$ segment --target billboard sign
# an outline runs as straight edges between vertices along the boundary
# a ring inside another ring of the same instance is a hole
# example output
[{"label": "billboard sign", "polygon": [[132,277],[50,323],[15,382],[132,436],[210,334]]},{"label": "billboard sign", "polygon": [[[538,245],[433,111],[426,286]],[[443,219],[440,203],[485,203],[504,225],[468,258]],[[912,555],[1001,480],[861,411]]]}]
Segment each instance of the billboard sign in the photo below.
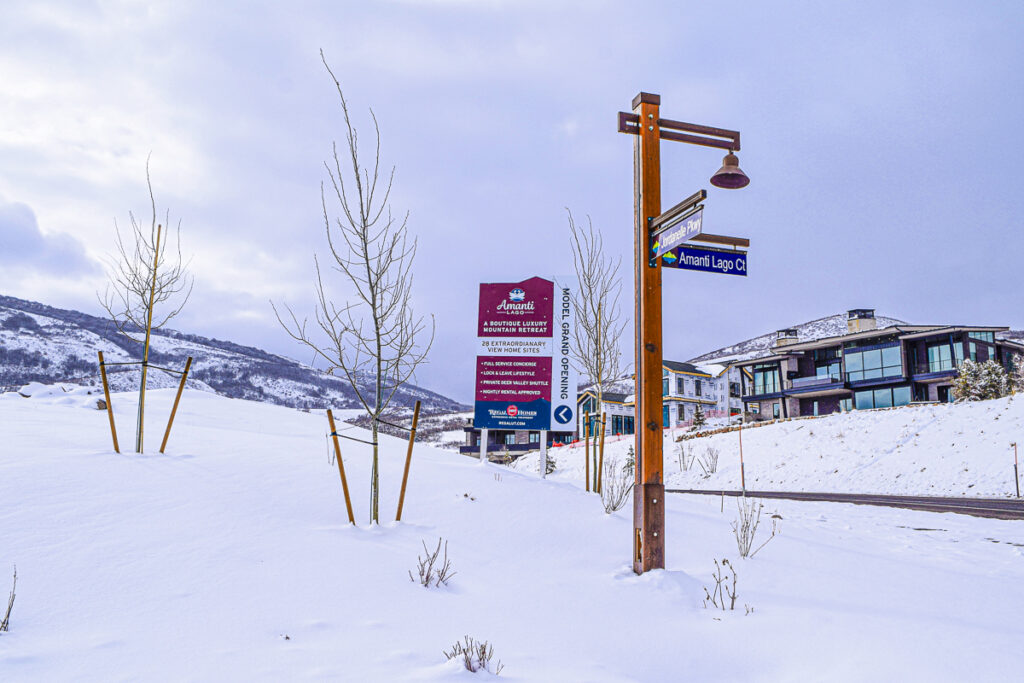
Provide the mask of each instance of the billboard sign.
[{"label": "billboard sign", "polygon": [[743,276],[747,276],[747,252],[724,250],[687,245],[676,248],[662,257],[661,266],[666,267]]},{"label": "billboard sign", "polygon": [[479,428],[527,430],[575,431],[577,374],[570,361],[569,354],[573,326],[570,288],[550,280],[534,277],[517,283],[482,283],[480,287],[478,315],[474,426]]}]

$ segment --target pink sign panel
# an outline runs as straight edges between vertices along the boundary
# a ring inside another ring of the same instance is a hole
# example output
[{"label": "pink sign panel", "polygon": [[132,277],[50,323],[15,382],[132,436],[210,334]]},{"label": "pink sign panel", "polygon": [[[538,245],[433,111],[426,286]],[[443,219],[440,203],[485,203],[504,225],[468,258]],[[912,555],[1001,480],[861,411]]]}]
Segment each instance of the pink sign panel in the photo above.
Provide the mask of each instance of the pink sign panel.
[{"label": "pink sign panel", "polygon": [[552,337],[554,283],[538,276],[518,283],[484,283],[480,285],[478,328],[478,337]]},{"label": "pink sign panel", "polygon": [[514,403],[551,399],[552,360],[550,356],[533,358],[516,356],[477,356],[475,401],[493,401]]}]

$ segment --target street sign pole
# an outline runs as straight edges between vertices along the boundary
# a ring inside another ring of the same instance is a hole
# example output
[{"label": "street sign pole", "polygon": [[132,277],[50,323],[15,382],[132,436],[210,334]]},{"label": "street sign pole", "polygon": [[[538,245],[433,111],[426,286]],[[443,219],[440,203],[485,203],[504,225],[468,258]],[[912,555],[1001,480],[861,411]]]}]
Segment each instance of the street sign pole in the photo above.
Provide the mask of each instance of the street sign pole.
[{"label": "street sign pole", "polygon": [[665,567],[664,546],[664,508],[662,402],[661,382],[663,354],[661,346],[662,332],[661,268],[658,258],[651,265],[648,220],[661,214],[660,177],[660,96],[641,92],[633,101],[633,111],[639,118],[639,134],[634,142],[634,164],[636,207],[635,224],[636,330],[636,472],[634,491],[634,534],[633,569],[636,574]]},{"label": "street sign pole", "polygon": [[[668,226],[659,236],[668,244],[681,244],[702,234],[702,219],[695,211],[688,213],[705,196],[702,191],[661,215],[660,170],[660,139],[728,150],[722,166],[710,179],[712,186],[728,189],[739,189],[749,184],[749,178],[740,170],[735,152],[740,149],[740,132],[660,118],[660,95],[640,92],[632,101],[633,113],[618,113],[618,132],[634,135],[635,277],[636,459],[634,502],[633,569],[636,574],[665,567],[662,396],[662,329],[661,258],[651,257],[652,231]],[[674,224],[685,220],[693,220],[684,227]],[[736,239],[717,236],[717,242]]]}]

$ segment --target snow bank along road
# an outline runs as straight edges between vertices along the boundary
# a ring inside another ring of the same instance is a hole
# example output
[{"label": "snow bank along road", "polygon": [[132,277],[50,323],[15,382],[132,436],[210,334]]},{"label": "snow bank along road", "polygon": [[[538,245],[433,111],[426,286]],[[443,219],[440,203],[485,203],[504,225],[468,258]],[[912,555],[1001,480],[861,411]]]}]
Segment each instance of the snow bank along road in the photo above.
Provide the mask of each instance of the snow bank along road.
[{"label": "snow bank along road", "polygon": [[964,498],[920,496],[890,496],[871,494],[815,493],[799,492],[757,491],[723,491],[688,489],[666,489],[665,493],[713,495],[736,497],[762,498],[872,505],[935,512],[950,512],[988,518],[1024,520],[1024,500],[1016,500],[981,498],[970,499]]},{"label": "snow bank along road", "polygon": [[[730,526],[737,518],[735,506],[707,496],[671,496],[666,502],[666,569],[635,577],[630,568],[632,522],[629,508],[606,516],[597,496],[581,491],[581,479],[546,479],[417,444],[401,524],[394,520],[406,442],[381,436],[382,526],[367,525],[370,446],[346,442],[342,449],[359,527],[348,526],[337,469],[329,460],[326,416],[187,390],[164,456],[155,453],[174,391],[156,390],[146,403],[151,437],[146,455],[111,452],[107,419],[92,396],[0,396],[0,602],[5,608],[13,564],[18,566],[17,596],[9,632],[0,633],[0,681],[427,681],[478,680],[440,654],[465,635],[489,641],[505,667],[499,680],[557,682],[766,681],[1013,681],[1024,675],[1024,523],[908,510],[779,500],[767,502],[765,513],[778,513],[781,532],[754,557],[741,561]],[[425,542],[432,547],[444,537],[456,574],[447,588],[429,590],[408,579]],[[726,558],[737,568],[736,611],[704,609],[704,587],[714,590],[714,561]],[[134,414],[131,393],[113,396],[122,442],[130,443]]]}]

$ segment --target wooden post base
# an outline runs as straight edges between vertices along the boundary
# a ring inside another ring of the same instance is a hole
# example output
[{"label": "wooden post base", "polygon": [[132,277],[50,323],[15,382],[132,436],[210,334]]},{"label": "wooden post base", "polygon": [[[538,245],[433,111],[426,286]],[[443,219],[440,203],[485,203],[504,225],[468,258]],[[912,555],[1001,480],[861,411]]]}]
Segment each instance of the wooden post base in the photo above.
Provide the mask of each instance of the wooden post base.
[{"label": "wooden post base", "polygon": [[665,511],[664,495],[665,486],[657,482],[634,486],[634,514],[635,526],[634,530],[633,569],[636,574],[641,574],[649,570],[665,568],[664,545]]}]

